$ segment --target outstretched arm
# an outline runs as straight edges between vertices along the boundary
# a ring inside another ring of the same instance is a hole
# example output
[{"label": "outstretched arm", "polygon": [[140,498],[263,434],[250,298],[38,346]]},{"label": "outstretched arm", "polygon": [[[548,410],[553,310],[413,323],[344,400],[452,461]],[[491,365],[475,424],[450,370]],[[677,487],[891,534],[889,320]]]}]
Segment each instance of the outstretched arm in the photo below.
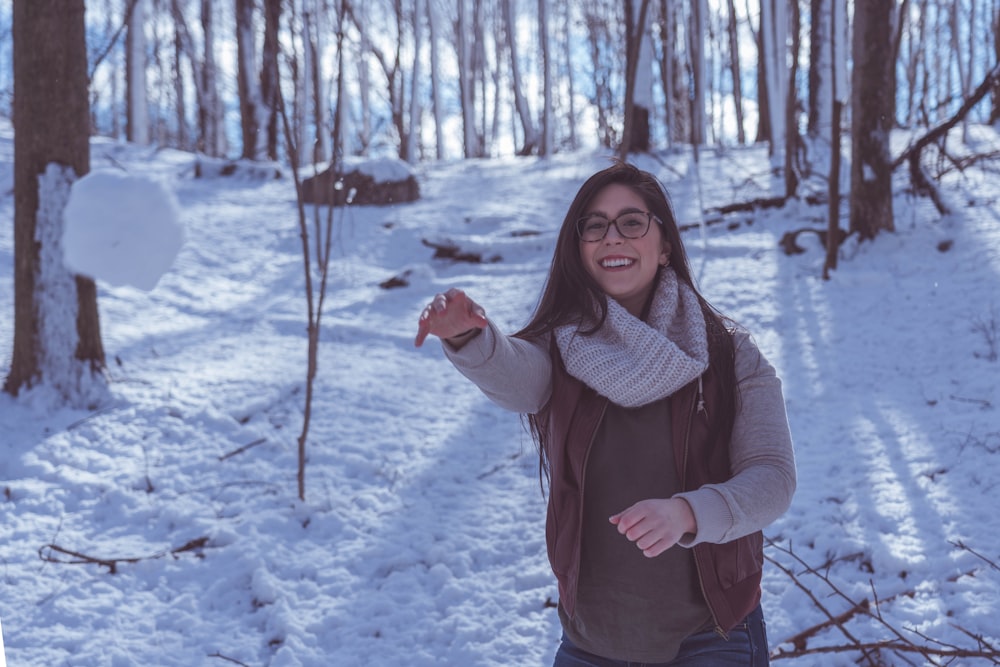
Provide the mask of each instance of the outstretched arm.
[{"label": "outstretched arm", "polygon": [[462,291],[455,287],[442,294],[437,294],[422,312],[418,324],[418,330],[415,340],[415,346],[420,347],[429,334],[433,334],[448,342],[457,349],[462,346],[488,324],[483,308],[477,304]]}]

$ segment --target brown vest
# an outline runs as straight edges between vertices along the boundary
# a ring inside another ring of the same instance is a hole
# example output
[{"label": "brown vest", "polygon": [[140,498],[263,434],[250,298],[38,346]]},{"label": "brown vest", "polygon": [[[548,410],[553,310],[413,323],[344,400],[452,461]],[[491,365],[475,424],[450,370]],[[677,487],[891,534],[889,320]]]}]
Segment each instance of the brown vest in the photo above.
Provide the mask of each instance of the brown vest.
[{"label": "brown vest", "polygon": [[[587,455],[609,400],[566,372],[557,348],[552,344],[553,372],[552,394],[547,404],[536,416],[547,437],[546,454],[549,463],[550,483],[546,528],[547,550],[552,569],[557,578],[561,604],[570,617],[574,613],[579,575],[585,470]],[[718,629],[727,632],[749,614],[760,602],[760,586],[763,561],[763,535],[760,531],[723,544],[700,543],[692,547],[702,590]],[[699,381],[695,380],[670,397],[674,456],[683,491],[695,490],[705,484],[724,482],[731,476],[728,447],[710,447],[708,440],[709,417],[718,407],[717,379],[711,368],[702,376],[705,404],[699,405]]]}]

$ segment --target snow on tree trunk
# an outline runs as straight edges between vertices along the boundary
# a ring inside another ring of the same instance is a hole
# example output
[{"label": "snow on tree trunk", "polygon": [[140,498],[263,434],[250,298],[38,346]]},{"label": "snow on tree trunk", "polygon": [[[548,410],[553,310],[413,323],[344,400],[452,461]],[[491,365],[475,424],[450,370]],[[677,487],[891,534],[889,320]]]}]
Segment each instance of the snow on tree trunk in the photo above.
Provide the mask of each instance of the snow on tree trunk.
[{"label": "snow on tree trunk", "polygon": [[62,237],[64,228],[63,215],[72,185],[78,179],[73,169],[52,162],[38,178],[38,197],[39,205],[36,216],[35,238],[39,251],[35,285],[38,314],[39,358],[40,377],[73,405],[86,405],[99,397],[100,385],[96,383],[90,364],[76,359],[76,353],[79,343],[77,324],[79,309],[76,277],[64,266]]},{"label": "snow on tree trunk", "polygon": [[136,0],[129,22],[126,39],[127,124],[126,131],[127,140],[144,145],[150,143],[150,134],[148,104],[147,98],[146,57],[147,42],[145,33],[149,0]]},{"label": "snow on tree trunk", "polygon": [[14,81],[18,93],[14,99],[14,115],[18,119],[14,142],[14,337],[10,372],[3,387],[12,395],[39,382],[55,387],[73,405],[87,406],[98,390],[99,371],[105,366],[94,280],[72,275],[62,262],[63,211],[72,181],[89,170],[89,144],[90,122],[85,34],[84,4],[82,0],[16,0],[13,5]]}]

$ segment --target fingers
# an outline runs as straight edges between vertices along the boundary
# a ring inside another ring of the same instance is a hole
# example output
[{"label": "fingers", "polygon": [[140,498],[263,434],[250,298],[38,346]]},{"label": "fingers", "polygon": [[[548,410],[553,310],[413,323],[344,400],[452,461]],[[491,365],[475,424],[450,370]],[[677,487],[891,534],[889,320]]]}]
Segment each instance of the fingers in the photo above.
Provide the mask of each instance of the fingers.
[{"label": "fingers", "polygon": [[652,499],[639,502],[624,511],[609,518],[610,523],[617,527],[618,532],[635,544],[647,557],[651,558],[659,555],[677,543],[687,530],[688,523],[685,512],[690,512],[686,502],[680,499]]},{"label": "fingers", "polygon": [[444,293],[435,295],[421,313],[418,323],[418,330],[414,342],[416,347],[421,346],[429,334],[433,334],[442,338],[450,338],[474,328],[485,328],[488,324],[485,311],[462,291],[456,288],[451,288]]}]

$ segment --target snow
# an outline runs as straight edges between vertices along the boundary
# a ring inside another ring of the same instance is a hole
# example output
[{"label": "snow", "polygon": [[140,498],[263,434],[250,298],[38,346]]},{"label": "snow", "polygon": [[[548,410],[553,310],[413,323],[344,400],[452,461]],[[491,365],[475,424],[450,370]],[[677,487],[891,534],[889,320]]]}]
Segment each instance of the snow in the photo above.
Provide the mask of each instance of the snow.
[{"label": "snow", "polygon": [[152,290],[174,261],[183,243],[184,232],[179,220],[178,204],[172,192],[159,181],[147,176],[130,174],[110,169],[94,170],[73,183],[64,214],[65,229],[62,240],[65,264],[71,271],[96,278],[114,286],[130,285],[143,290]]},{"label": "snow", "polygon": [[[504,330],[524,324],[539,294],[563,212],[585,177],[608,164],[608,155],[587,152],[536,158],[447,162],[417,165],[423,199],[403,206],[339,208],[309,439],[305,503],[296,498],[296,440],[301,429],[306,365],[306,306],[292,179],[193,178],[194,155],[93,140],[92,162],[97,169],[114,164],[168,186],[189,236],[171,267],[150,292],[98,279],[103,338],[109,361],[107,397],[95,411],[58,407],[44,387],[0,399],[0,555],[4,587],[0,603],[8,659],[20,667],[65,665],[486,666],[550,665],[558,642],[557,591],[544,551],[544,505],[533,446],[518,417],[493,405],[450,366],[435,343],[413,348],[418,313],[433,294],[455,285],[468,291]],[[748,327],[782,378],[801,479],[791,509],[768,529],[763,597],[771,650],[792,650],[787,640],[827,618],[779,566],[790,569],[833,615],[852,608],[830,585],[856,602],[877,597],[880,615],[907,639],[975,647],[967,631],[997,646],[1000,520],[995,510],[1000,474],[996,339],[1000,279],[1000,180],[972,166],[942,185],[959,212],[941,220],[928,202],[905,195],[905,169],[896,174],[896,232],[862,244],[849,239],[829,282],[820,278],[824,254],[812,234],[799,237],[807,252],[786,257],[777,243],[784,232],[804,226],[825,227],[825,208],[800,204],[738,216],[684,234],[694,271],[709,300]],[[702,152],[700,167],[706,207],[780,193],[784,185],[769,170],[765,147]],[[679,153],[636,158],[665,180],[683,224],[700,221],[691,160]],[[481,264],[433,260],[422,238],[490,248],[503,259]],[[12,225],[0,226],[0,312],[13,313]],[[860,642],[893,639],[886,627],[860,614],[844,625]],[[827,653],[778,662],[811,667],[853,664],[857,653]],[[846,643],[834,627],[807,639],[809,648]],[[10,359],[13,324],[0,317],[0,359]],[[13,218],[9,161],[0,170],[7,182],[0,215]],[[979,149],[1000,144],[992,130],[972,127]],[[888,664],[934,664],[917,655],[884,655]],[[404,274],[410,285],[386,291],[377,283]],[[10,156],[11,130],[0,127],[0,155]],[[114,564],[83,563],[68,551]]]}]

